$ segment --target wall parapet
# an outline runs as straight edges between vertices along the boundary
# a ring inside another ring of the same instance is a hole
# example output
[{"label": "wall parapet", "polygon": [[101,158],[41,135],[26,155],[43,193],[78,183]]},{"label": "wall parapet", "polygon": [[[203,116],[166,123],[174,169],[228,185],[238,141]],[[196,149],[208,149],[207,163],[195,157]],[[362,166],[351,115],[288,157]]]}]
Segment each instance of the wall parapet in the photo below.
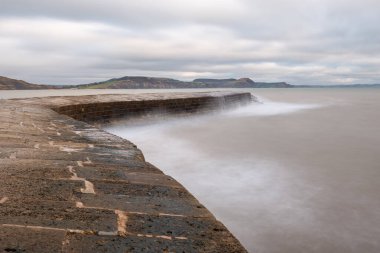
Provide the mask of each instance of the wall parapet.
[{"label": "wall parapet", "polygon": [[141,116],[145,116],[152,113],[167,114],[184,114],[203,113],[246,104],[252,102],[252,95],[249,93],[238,93],[234,94],[227,94],[220,96],[210,95],[191,97],[172,98],[141,100],[107,101],[101,102],[81,103],[69,105],[58,106],[53,107],[53,110],[57,112],[71,117],[75,119],[93,123],[103,123],[112,119],[125,118],[131,118]]}]

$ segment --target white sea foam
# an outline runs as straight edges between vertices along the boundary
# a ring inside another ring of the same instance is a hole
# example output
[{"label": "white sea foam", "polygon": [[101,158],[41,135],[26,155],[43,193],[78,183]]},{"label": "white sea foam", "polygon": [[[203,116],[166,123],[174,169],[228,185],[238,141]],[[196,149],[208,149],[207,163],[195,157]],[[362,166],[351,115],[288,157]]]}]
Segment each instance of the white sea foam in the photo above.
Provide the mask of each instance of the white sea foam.
[{"label": "white sea foam", "polygon": [[258,97],[258,103],[253,103],[249,105],[240,107],[234,110],[229,111],[227,114],[230,116],[270,116],[284,114],[295,113],[300,111],[319,108],[326,105],[320,104],[314,104],[294,103],[276,102],[262,97]]}]

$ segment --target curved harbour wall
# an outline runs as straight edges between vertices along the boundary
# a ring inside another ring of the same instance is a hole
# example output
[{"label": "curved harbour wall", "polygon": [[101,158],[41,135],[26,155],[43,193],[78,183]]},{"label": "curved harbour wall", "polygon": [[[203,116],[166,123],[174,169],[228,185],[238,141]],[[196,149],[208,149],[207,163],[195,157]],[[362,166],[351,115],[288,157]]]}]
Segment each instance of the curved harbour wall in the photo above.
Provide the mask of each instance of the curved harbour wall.
[{"label": "curved harbour wall", "polygon": [[[69,116],[75,119],[85,121],[90,123],[97,122],[107,122],[108,120],[122,118],[130,118],[147,115],[151,113],[168,114],[188,114],[199,113],[221,109],[228,107],[245,104],[251,102],[253,96],[249,93],[205,93],[189,96],[178,95],[162,97],[155,95],[157,94],[144,95],[145,99],[121,99],[120,95],[115,96],[108,100],[107,99],[97,102],[84,100],[79,103],[52,107],[55,111]],[[91,100],[92,98],[87,98]]]},{"label": "curved harbour wall", "polygon": [[253,100],[250,93],[180,93],[174,94],[110,95],[71,97],[55,97],[9,100],[0,100],[0,176],[3,180],[0,185],[0,250],[6,251],[35,252],[246,252],[237,239],[203,206],[181,185],[169,176],[165,175],[157,168],[145,161],[142,153],[133,143],[96,128],[87,123],[102,123],[115,118],[145,115],[158,110],[162,113],[178,114],[202,112],[249,103]]}]

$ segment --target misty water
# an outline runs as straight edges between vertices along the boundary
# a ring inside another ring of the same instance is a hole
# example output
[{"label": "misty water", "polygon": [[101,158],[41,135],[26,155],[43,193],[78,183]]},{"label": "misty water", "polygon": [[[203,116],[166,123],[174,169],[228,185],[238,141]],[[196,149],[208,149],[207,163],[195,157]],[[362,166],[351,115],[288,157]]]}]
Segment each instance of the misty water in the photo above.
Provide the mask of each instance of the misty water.
[{"label": "misty water", "polygon": [[239,109],[211,115],[177,119],[168,119],[136,125],[121,122],[104,128],[110,132],[130,140],[142,149],[147,160],[178,180],[225,224],[250,252],[343,252],[380,252],[380,89],[259,89],[250,91],[262,101]]},{"label": "misty water", "polygon": [[[147,160],[178,180],[221,221],[225,224],[250,252],[268,253],[321,252],[353,252],[376,253],[380,251],[380,89],[256,89],[247,90],[259,98],[262,103],[257,103],[231,111],[185,118],[169,118],[135,124],[121,121],[116,124],[106,126],[105,130],[130,140],[142,150]],[[44,96],[65,95],[186,91],[182,90],[73,90],[57,91],[0,91],[0,98]]]}]

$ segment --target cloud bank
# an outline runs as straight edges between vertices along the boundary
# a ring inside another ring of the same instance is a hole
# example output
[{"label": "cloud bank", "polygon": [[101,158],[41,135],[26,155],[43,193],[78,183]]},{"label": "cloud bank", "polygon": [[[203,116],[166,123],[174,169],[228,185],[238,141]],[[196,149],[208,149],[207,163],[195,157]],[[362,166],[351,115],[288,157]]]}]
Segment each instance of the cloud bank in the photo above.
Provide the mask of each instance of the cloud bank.
[{"label": "cloud bank", "polygon": [[373,0],[352,1],[302,0],[180,0],[142,0],[136,1],[116,0],[102,1],[98,0],[64,1],[38,0],[31,1],[13,0],[2,0],[0,11],[0,75],[14,77],[37,83],[64,84],[74,84],[91,82],[128,75],[140,75],[170,77],[188,80],[201,77],[221,78],[234,77],[250,77],[257,81],[286,81],[293,84],[325,84],[380,83],[380,14],[380,2]]}]

